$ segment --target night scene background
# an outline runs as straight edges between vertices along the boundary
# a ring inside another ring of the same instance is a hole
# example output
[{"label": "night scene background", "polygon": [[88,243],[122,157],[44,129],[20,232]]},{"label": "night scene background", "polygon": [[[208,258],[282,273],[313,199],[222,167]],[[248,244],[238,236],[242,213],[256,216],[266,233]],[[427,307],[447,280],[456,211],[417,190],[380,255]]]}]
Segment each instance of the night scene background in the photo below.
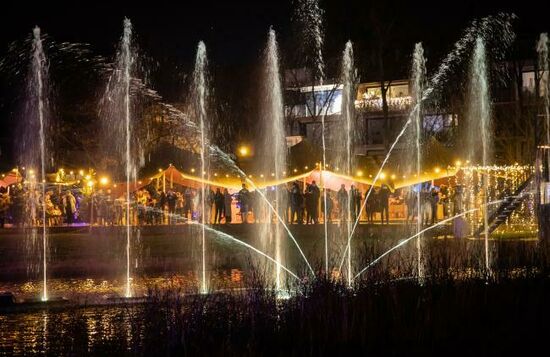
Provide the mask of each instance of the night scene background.
[{"label": "night scene background", "polygon": [[535,1],[497,2],[464,1],[440,2],[296,0],[280,1],[204,1],[192,2],[10,2],[2,5],[0,36],[0,355],[237,355],[527,355],[541,350],[550,334],[550,96],[549,15],[544,5]]}]

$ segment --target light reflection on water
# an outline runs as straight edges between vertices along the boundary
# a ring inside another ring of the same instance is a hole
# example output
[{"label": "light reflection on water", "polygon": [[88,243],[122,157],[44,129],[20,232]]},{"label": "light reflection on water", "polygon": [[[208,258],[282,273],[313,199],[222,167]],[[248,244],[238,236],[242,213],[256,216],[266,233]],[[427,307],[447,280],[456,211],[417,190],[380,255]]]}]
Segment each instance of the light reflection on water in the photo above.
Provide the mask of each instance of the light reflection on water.
[{"label": "light reflection on water", "polygon": [[[102,346],[111,341],[125,340],[129,349],[139,345],[140,331],[136,324],[137,318],[143,309],[143,305],[113,305],[105,298],[123,296],[125,289],[125,280],[79,279],[52,279],[48,283],[54,297],[64,297],[75,303],[63,308],[37,311],[27,311],[20,313],[0,313],[0,355],[56,354],[65,353],[74,346],[87,346],[88,351],[72,351],[77,354],[98,350],[98,345]],[[152,289],[179,291],[192,294],[197,293],[198,275],[191,272],[187,274],[134,279],[132,286],[137,296],[144,296]],[[230,269],[211,273],[211,277],[217,289],[236,289],[243,288],[244,272],[237,269]],[[41,290],[41,283],[37,281],[18,284],[13,283],[0,285],[0,290],[8,290],[13,292],[19,301],[39,297]],[[80,341],[75,340],[75,329],[81,332],[76,336]]]},{"label": "light reflection on water", "polygon": [[[114,306],[96,307],[76,309],[68,309],[61,311],[44,311],[28,313],[0,315],[0,355],[15,355],[42,354],[46,353],[55,355],[63,351],[65,353],[78,343],[85,342],[80,346],[88,346],[88,351],[103,340],[111,340],[123,333],[126,337],[127,342],[130,346],[133,331],[131,320],[140,310],[138,306],[130,308]],[[75,335],[80,341],[75,341],[74,330],[84,331],[83,336]]]},{"label": "light reflection on water", "polygon": [[[124,296],[126,282],[124,280],[81,278],[83,279],[49,279],[48,286],[52,297],[62,297],[78,303],[95,303],[107,297],[113,297]],[[183,274],[136,278],[132,279],[132,288],[136,296],[144,296],[150,288],[155,287],[161,289],[173,288],[188,292],[196,292],[198,284],[198,278],[196,272],[190,272]],[[42,290],[42,281],[30,281],[20,283],[0,282],[0,291],[10,291],[15,295],[18,301],[22,301],[39,297]],[[237,269],[229,269],[216,271],[211,273],[212,285],[216,290],[223,289],[240,288],[244,278],[244,271]]]}]

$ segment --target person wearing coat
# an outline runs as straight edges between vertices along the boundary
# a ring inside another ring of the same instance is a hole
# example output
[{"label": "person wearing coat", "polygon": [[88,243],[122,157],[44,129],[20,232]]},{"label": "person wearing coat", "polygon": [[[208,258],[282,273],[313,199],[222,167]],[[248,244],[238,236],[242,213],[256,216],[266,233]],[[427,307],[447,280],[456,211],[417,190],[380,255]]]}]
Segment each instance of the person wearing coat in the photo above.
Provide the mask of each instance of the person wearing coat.
[{"label": "person wearing coat", "polygon": [[230,193],[228,191],[226,187],[223,192],[224,200],[224,204],[223,215],[225,219],[225,224],[231,223],[232,219],[232,207],[231,209],[232,203],[232,197]]},{"label": "person wearing coat", "polygon": [[[76,200],[74,196],[70,190],[68,190],[63,197],[63,206],[66,217],[66,224],[70,224],[74,223],[74,214],[76,211]],[[90,224],[92,223],[91,221]]]}]

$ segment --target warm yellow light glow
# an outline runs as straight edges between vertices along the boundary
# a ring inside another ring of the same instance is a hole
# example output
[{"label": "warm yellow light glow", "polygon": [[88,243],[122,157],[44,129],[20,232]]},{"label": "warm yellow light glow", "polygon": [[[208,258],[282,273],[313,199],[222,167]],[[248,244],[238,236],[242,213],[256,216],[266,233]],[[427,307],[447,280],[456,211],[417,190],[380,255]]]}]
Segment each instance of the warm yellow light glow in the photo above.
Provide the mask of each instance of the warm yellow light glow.
[{"label": "warm yellow light glow", "polygon": [[101,177],[99,181],[101,185],[107,185],[109,181],[109,179],[108,178],[104,176],[105,177]]},{"label": "warm yellow light glow", "polygon": [[244,146],[239,147],[238,151],[241,156],[246,156],[248,155],[250,151],[248,147],[243,145]]},{"label": "warm yellow light glow", "polygon": [[438,167],[437,166],[434,170],[435,173],[440,173],[441,169]]},{"label": "warm yellow light glow", "polygon": [[456,166],[459,167],[463,164],[462,163],[460,160],[457,160],[455,163]]},{"label": "warm yellow light glow", "polygon": [[142,183],[142,181],[138,181],[138,184],[141,185]]},{"label": "warm yellow light glow", "polygon": [[190,173],[192,173],[196,172],[195,171],[194,167],[193,169],[192,167],[190,171],[192,172]]},{"label": "warm yellow light glow", "polygon": [[88,181],[87,186],[89,187],[93,187],[94,183],[93,181]]},{"label": "warm yellow light glow", "polygon": [[219,175],[216,173],[214,173],[214,176],[217,177]]},{"label": "warm yellow light glow", "polygon": [[358,172],[357,170],[357,176],[362,177],[363,175],[363,171],[359,170]]},{"label": "warm yellow light glow", "polygon": [[393,175],[392,173],[391,178],[393,181],[396,177],[396,175],[394,174]]},{"label": "warm yellow light glow", "polygon": [[90,175],[86,175],[85,178],[86,180],[90,180],[91,176]]},{"label": "warm yellow light glow", "polygon": [[334,169],[337,171],[339,171],[339,168],[337,167]]},{"label": "warm yellow light glow", "polygon": [[70,171],[70,175],[74,175],[74,171]]},{"label": "warm yellow light glow", "polygon": [[79,175],[82,176],[84,175],[84,171],[83,170],[79,170]]},{"label": "warm yellow light glow", "polygon": [[263,178],[264,176],[265,175],[261,174],[260,177]]},{"label": "warm yellow light glow", "polygon": [[160,168],[159,167],[158,172],[162,172],[162,169]]},{"label": "warm yellow light glow", "polygon": [[114,184],[113,187],[116,188],[117,186],[118,185]]},{"label": "warm yellow light glow", "polygon": [[305,166],[304,169],[307,170],[308,170],[308,166]]},{"label": "warm yellow light glow", "polygon": [[386,175],[383,171],[380,175],[380,179],[382,179],[382,180],[386,178]]},{"label": "warm yellow light glow", "polygon": [[229,178],[229,175],[227,174],[224,176],[227,178]]},{"label": "warm yellow light glow", "polygon": [[274,177],[276,175],[273,173],[271,173],[271,176]]},{"label": "warm yellow light glow", "polygon": [[34,174],[34,170],[30,169],[32,170],[29,170],[29,174],[33,175]]},{"label": "warm yellow light glow", "polygon": [[298,170],[296,168],[292,171],[296,173]]},{"label": "warm yellow light glow", "polygon": [[283,175],[286,175],[288,173],[285,171],[283,171]]}]

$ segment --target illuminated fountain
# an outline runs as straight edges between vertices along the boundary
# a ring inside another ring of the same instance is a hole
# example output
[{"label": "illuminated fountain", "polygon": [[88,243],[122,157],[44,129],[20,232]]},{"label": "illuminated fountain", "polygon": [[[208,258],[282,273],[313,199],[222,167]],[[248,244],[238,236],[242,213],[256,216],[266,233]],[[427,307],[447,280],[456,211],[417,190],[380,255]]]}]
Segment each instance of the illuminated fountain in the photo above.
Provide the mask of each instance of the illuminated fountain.
[{"label": "illuminated fountain", "polygon": [[[279,61],[278,49],[275,30],[270,29],[266,46],[263,55],[263,65],[261,116],[262,120],[261,139],[259,150],[262,154],[262,158],[259,169],[263,172],[273,172],[274,176],[269,178],[278,182],[282,177],[281,172],[285,170],[287,152],[285,136],[285,127]],[[283,247],[284,232],[279,220],[272,222],[272,212],[264,200],[262,210],[266,215],[265,220],[259,224],[259,235],[264,242],[274,247],[274,255],[277,262],[274,275],[275,287],[278,291],[282,288],[281,264],[285,264],[285,254]],[[284,187],[273,186],[273,190],[269,192],[268,198],[272,199],[275,212],[279,215],[287,206],[288,196]]]},{"label": "illuminated fountain", "polygon": [[[356,76],[356,70],[354,65],[353,46],[350,40],[348,41],[342,55],[341,71],[340,75],[342,86],[342,99],[341,116],[342,122],[332,127],[331,134],[332,144],[335,149],[336,147],[334,160],[337,167],[341,168],[344,174],[351,177],[354,176],[353,168],[354,166],[354,152],[355,138],[360,136],[356,127],[355,108]],[[337,233],[342,237],[346,237],[351,232],[353,221],[352,214],[355,204],[354,199],[350,188],[348,200],[347,217],[346,222],[341,222],[341,232]],[[347,256],[347,271],[346,275],[348,284],[351,284],[352,278],[352,251],[350,246]],[[340,149],[343,142],[343,150]]]},{"label": "illuminated fountain", "polygon": [[493,143],[493,136],[491,126],[491,105],[489,89],[489,84],[486,54],[484,41],[480,36],[476,40],[472,59],[470,67],[469,90],[468,97],[468,139],[466,147],[470,150],[469,157],[471,162],[481,162],[484,169],[482,180],[483,200],[483,228],[485,256],[485,268],[488,273],[490,269],[489,244],[489,231],[487,203],[489,199],[489,176],[486,169],[490,163]]},{"label": "illuminated fountain", "polygon": [[[497,35],[501,48],[509,48],[515,39],[515,35],[511,27],[511,21],[512,17],[506,14],[499,14],[495,16],[490,16],[474,22],[465,32],[462,38],[456,42],[453,49],[443,60],[435,73],[430,79],[419,100],[415,105],[416,106],[437,96],[453,71],[461,64],[471,48],[475,48],[474,58],[477,57],[478,64],[470,67],[475,71],[478,79],[483,75],[485,79],[476,84],[485,92],[480,94],[488,96],[482,99],[484,112],[489,108],[485,107],[489,102],[487,88],[488,84],[486,75],[485,50],[483,43],[479,39],[479,33],[494,40]],[[413,121],[413,114],[418,111],[413,107],[407,120],[391,145],[374,178],[373,183],[364,200],[359,214],[348,237],[346,247],[341,257],[338,270],[341,271],[359,220],[374,186],[380,179],[382,172],[398,142],[404,137],[407,129]],[[483,156],[486,160],[489,155],[486,134],[483,152]],[[486,240],[486,267],[488,264],[488,240]],[[485,126],[489,119],[488,113],[484,113],[485,117]],[[486,203],[483,209],[487,209]]]},{"label": "illuminated fountain", "polygon": [[132,79],[135,69],[137,54],[132,45],[132,25],[129,19],[125,18],[123,24],[123,34],[121,38],[114,67],[107,86],[100,108],[100,115],[103,120],[106,147],[112,152],[108,154],[113,155],[123,163],[126,188],[125,203],[125,229],[126,241],[125,254],[126,258],[125,297],[132,297],[131,278],[132,218],[132,209],[131,182],[136,181],[136,164],[135,159],[139,150],[136,144],[137,140],[134,128],[134,119],[132,113],[133,108],[131,87]]},{"label": "illuminated fountain", "polygon": [[[48,125],[49,104],[48,99],[48,79],[47,62],[42,43],[40,28],[35,26],[33,33],[31,67],[28,82],[28,99],[26,110],[26,136],[24,140],[23,162],[30,168],[39,168],[36,174],[29,170],[29,176],[32,191],[39,189],[42,197],[46,194],[47,145],[46,140]],[[42,247],[41,257],[42,265],[42,276],[43,284],[41,300],[46,302],[49,298],[47,283],[48,242],[46,214],[46,203],[44,199],[34,200],[31,195],[28,203],[32,205],[31,212],[42,212],[41,217],[31,214],[32,220],[41,221],[40,231]],[[38,235],[36,227],[31,229],[31,245],[37,244]],[[40,210],[33,202],[41,202]],[[29,223],[34,226],[34,221]]]},{"label": "illuminated fountain", "polygon": [[205,225],[211,223],[206,220],[210,217],[209,211],[207,214],[205,201],[210,189],[206,192],[206,186],[205,181],[208,168],[209,170],[208,143],[208,119],[207,114],[209,90],[207,80],[207,68],[208,66],[205,43],[201,41],[198,45],[196,54],[195,67],[193,74],[192,97],[192,104],[195,117],[200,129],[200,138],[201,184],[200,205],[201,203],[200,218],[202,223],[201,228],[201,241],[200,245],[201,249],[200,286],[201,293],[206,293],[208,289],[206,273],[206,232]]},{"label": "illuminated fountain", "polygon": [[[414,125],[412,129],[412,134],[414,142],[416,159],[415,161],[416,165],[415,169],[417,177],[420,177],[422,169],[422,155],[421,146],[422,134],[423,104],[422,97],[426,84],[426,61],[424,57],[424,51],[421,43],[417,43],[414,50],[412,68],[412,87],[413,107],[412,118]],[[419,280],[423,279],[422,237],[419,235],[416,240],[417,256],[417,273]],[[416,231],[418,235],[422,228],[421,209],[421,189],[417,187],[416,198],[416,210],[417,214]]]}]

